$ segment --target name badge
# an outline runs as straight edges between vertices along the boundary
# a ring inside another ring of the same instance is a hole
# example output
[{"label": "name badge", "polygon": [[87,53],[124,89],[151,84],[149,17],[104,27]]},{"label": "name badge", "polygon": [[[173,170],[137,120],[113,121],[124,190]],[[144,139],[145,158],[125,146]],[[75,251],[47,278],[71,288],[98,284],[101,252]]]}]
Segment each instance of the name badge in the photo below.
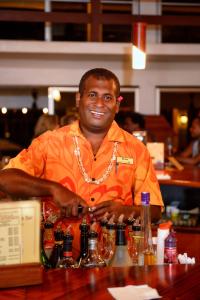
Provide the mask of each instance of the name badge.
[{"label": "name badge", "polygon": [[133,158],[123,157],[117,157],[117,163],[126,164],[133,164]]}]

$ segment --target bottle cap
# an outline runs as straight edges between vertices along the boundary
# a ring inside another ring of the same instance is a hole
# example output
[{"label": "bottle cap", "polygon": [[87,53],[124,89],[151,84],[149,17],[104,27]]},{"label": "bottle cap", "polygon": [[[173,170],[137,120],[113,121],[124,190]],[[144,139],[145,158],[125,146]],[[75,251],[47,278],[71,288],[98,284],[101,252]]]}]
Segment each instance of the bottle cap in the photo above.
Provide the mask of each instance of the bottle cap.
[{"label": "bottle cap", "polygon": [[141,226],[139,225],[133,225],[132,228],[133,231],[141,231]]},{"label": "bottle cap", "polygon": [[107,223],[106,226],[107,229],[114,229],[112,230],[116,229],[116,224],[114,223]]},{"label": "bottle cap", "polygon": [[149,205],[150,199],[150,193],[148,192],[142,192],[141,195],[141,199],[142,205]]},{"label": "bottle cap", "polygon": [[56,241],[62,241],[63,239],[63,231],[59,230],[55,230],[57,231],[54,231],[54,236]]},{"label": "bottle cap", "polygon": [[46,222],[44,225],[45,229],[49,229],[54,227],[53,223],[49,222]]},{"label": "bottle cap", "polygon": [[98,233],[95,231],[90,231],[88,237],[91,238],[97,238],[98,237]]},{"label": "bottle cap", "polygon": [[172,225],[172,222],[171,221],[167,221],[169,222],[161,223],[159,224],[159,228],[164,230],[165,229],[170,229]]}]

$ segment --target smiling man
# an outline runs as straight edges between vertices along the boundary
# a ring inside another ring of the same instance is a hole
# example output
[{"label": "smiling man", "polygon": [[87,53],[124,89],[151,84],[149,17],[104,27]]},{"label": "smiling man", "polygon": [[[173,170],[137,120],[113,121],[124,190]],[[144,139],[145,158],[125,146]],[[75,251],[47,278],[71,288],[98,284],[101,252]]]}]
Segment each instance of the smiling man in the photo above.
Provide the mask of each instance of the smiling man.
[{"label": "smiling man", "polygon": [[76,100],[79,111],[79,120],[70,125],[45,133],[34,140],[28,149],[21,151],[18,156],[10,160],[8,167],[0,172],[0,190],[12,196],[50,196],[59,207],[68,207],[68,213],[77,216],[79,203],[83,206],[83,214],[87,212],[90,206],[91,217],[99,221],[106,212],[117,217],[123,213],[127,219],[132,213],[136,216],[140,215],[141,192],[150,192],[152,218],[158,221],[163,204],[159,187],[148,150],[144,145],[133,136],[119,127],[114,120],[115,114],[119,111],[120,101],[120,85],[117,77],[111,71],[101,68],[90,70],[83,75],[79,85],[79,91],[76,96]]}]

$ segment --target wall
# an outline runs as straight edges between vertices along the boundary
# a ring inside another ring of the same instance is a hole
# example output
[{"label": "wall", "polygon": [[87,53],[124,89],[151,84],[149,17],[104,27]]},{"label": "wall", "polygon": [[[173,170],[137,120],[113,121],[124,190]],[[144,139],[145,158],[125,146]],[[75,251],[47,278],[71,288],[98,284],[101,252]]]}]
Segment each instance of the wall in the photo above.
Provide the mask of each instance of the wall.
[{"label": "wall", "polygon": [[200,45],[162,44],[152,44],[147,46],[147,53],[148,57],[146,70],[138,71],[131,69],[131,44],[117,43],[101,43],[57,42],[4,41],[0,41],[0,88],[23,87],[73,86],[77,86],[81,76],[86,70],[96,67],[105,67],[110,69],[117,74],[123,86],[139,87],[139,111],[145,114],[154,114],[158,113],[157,109],[156,88],[167,86],[177,86],[200,87],[200,78],[199,74],[200,66]]}]

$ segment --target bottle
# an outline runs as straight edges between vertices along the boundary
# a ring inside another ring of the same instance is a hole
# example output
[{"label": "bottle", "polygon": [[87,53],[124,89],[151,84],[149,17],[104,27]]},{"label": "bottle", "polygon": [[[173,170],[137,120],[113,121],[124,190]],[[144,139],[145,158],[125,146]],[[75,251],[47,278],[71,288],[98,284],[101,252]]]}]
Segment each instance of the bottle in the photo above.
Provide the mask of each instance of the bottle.
[{"label": "bottle", "polygon": [[62,258],[63,242],[63,231],[62,231],[58,228],[54,233],[55,240],[55,244],[49,260],[51,265],[53,269],[54,268],[58,267],[59,263]]},{"label": "bottle", "polygon": [[172,223],[171,221],[167,221],[169,222],[159,224],[159,226],[157,232],[157,264],[164,264],[164,244],[165,240],[169,234],[170,226],[171,228]]},{"label": "bottle", "polygon": [[58,266],[60,268],[74,268],[78,267],[78,266],[74,259],[73,260],[72,251],[72,247],[73,235],[68,231],[63,237],[63,258],[59,261]]},{"label": "bottle", "polygon": [[43,244],[44,228],[44,221],[42,221],[41,224],[41,237],[40,235],[41,241],[41,246],[40,259],[43,266],[48,269],[49,268],[51,268],[51,265],[47,256],[45,252]]},{"label": "bottle", "polygon": [[90,231],[88,235],[88,253],[87,257],[82,259],[80,266],[85,268],[100,267],[105,267],[106,265],[105,261],[103,260],[98,251],[97,242],[98,237],[98,233],[95,231]]},{"label": "bottle", "polygon": [[139,256],[140,246],[142,236],[141,235],[141,223],[140,225],[137,219],[132,226],[132,241],[131,256],[133,264],[134,265],[138,265],[139,261],[138,263]]},{"label": "bottle", "polygon": [[115,251],[115,247],[116,231],[116,227],[115,223],[109,222],[108,222],[106,226],[107,232],[107,237],[105,245],[104,254],[102,257],[105,261],[107,265],[108,265]]},{"label": "bottle", "polygon": [[107,227],[106,227],[108,220],[106,219],[104,219],[100,221],[100,225],[101,229],[99,235],[98,247],[100,255],[103,257],[104,257],[106,249],[107,235]]},{"label": "bottle", "polygon": [[128,249],[129,253],[130,255],[132,251],[132,226],[134,222],[135,219],[134,219],[132,215],[127,219],[126,223],[127,227],[126,228],[127,244]]},{"label": "bottle", "polygon": [[86,218],[84,218],[83,217],[82,222],[79,227],[80,231],[80,254],[78,260],[79,265],[81,264],[81,260],[87,257],[88,251],[88,235],[90,226],[89,225],[87,222]]},{"label": "bottle", "polygon": [[49,222],[45,222],[44,225],[43,242],[44,251],[45,251],[47,257],[48,259],[51,255],[54,245],[55,241],[54,240],[54,231],[53,227],[54,227],[53,223],[52,223],[48,221]]},{"label": "bottle", "polygon": [[152,265],[156,263],[156,259],[153,247],[152,235],[151,226],[150,204],[150,193],[146,192],[142,192],[141,195],[141,205],[142,203],[141,210],[141,227],[142,237],[140,246],[139,257],[139,265]]},{"label": "bottle", "polygon": [[175,232],[172,230],[169,234],[165,240],[164,245],[165,245],[164,252],[164,262],[167,263],[177,263],[177,244]]},{"label": "bottle", "polygon": [[130,256],[128,250],[126,236],[125,232],[126,228],[126,224],[122,222],[123,223],[119,222],[121,223],[117,223],[116,228],[116,246],[114,254],[109,263],[109,266],[116,267],[128,266],[132,266],[133,264]]}]

